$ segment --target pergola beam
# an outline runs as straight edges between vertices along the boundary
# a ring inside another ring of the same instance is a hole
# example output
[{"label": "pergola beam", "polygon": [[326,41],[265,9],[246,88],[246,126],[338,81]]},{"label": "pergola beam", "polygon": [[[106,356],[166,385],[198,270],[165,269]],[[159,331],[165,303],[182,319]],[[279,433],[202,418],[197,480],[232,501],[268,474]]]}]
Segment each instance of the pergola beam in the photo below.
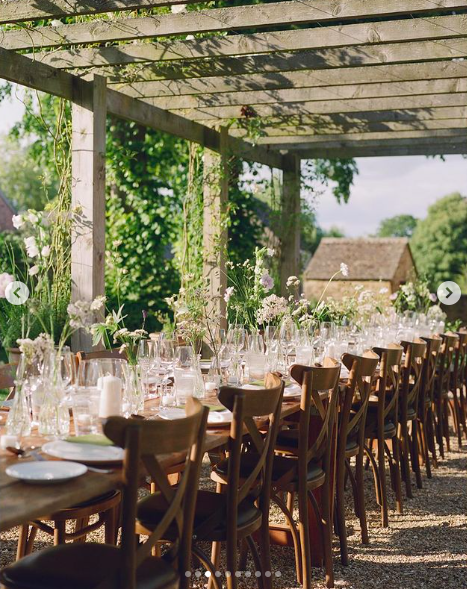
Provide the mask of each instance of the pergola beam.
[{"label": "pergola beam", "polygon": [[146,84],[147,88],[143,91],[137,92],[133,89],[127,88],[121,91],[137,98],[141,98],[157,107],[167,110],[199,109],[223,106],[240,106],[247,105],[255,107],[256,105],[293,103],[317,101],[347,100],[401,96],[447,94],[453,94],[461,92],[467,92],[467,66],[463,78],[459,78],[435,80],[423,80],[410,82],[402,81],[393,81],[373,84],[373,83],[355,85],[329,86],[275,90],[225,93],[188,96],[156,97],[152,98],[150,84]]},{"label": "pergola beam", "polygon": [[120,11],[126,11],[180,4],[190,4],[201,0],[88,0],[84,2],[80,0],[48,0],[42,4],[35,0],[4,0],[0,4],[0,24],[13,23],[43,19],[60,18],[70,16],[76,16],[97,14]]},{"label": "pergola beam", "polygon": [[203,59],[190,59],[190,52],[173,42],[172,47],[177,46],[175,51],[169,51],[167,47],[157,43],[140,43],[100,48],[76,48],[68,50],[61,50],[37,52],[31,57],[60,69],[92,68],[90,74],[95,69],[104,68],[99,74],[112,76],[125,74],[130,79],[132,70],[112,67],[124,65],[148,71],[153,78],[177,80],[214,76],[231,76],[256,73],[265,74],[277,72],[381,65],[395,63],[405,63],[452,59],[467,57],[467,37],[458,39],[441,39],[435,42],[429,40],[400,43],[387,43],[349,47],[334,47],[288,53],[278,53],[270,55],[256,55],[232,57],[217,57],[206,51]]},{"label": "pergola beam", "polygon": [[389,81],[410,81],[443,79],[467,77],[467,63],[444,60],[431,63],[380,65],[368,67],[341,68],[322,70],[304,70],[293,72],[255,74],[245,74],[233,76],[195,78],[184,80],[151,80],[153,69],[150,65],[128,74],[132,81],[122,82],[121,70],[113,72],[108,80],[109,85],[134,96],[148,92],[147,96],[164,97],[258,91],[267,91],[291,88],[302,88],[383,83]]},{"label": "pergola beam", "polygon": [[455,154],[467,155],[467,145],[439,144],[435,144],[434,146],[414,144],[410,146],[387,146],[371,147],[359,146],[342,148],[310,149],[297,152],[301,159],[314,159],[327,158],[331,159],[369,157],[391,157],[414,156],[429,156]]},{"label": "pergola beam", "polygon": [[[197,34],[218,31],[231,31],[235,29],[290,25],[326,20],[326,14],[336,21],[335,16],[328,10],[313,13],[303,0],[289,2],[206,10],[167,15],[162,15],[95,21],[58,26],[49,26],[7,31],[1,36],[2,47],[15,50],[31,50],[43,47],[52,47],[101,42],[121,41],[178,35]],[[195,54],[199,43],[210,54],[239,55],[243,53],[265,53],[303,49],[421,39],[449,38],[465,34],[466,25],[462,28],[462,16],[429,17],[413,20],[410,27],[401,27],[398,20],[276,32],[270,33],[255,33],[247,35],[217,36],[196,42],[186,42]],[[369,4],[388,5],[384,0],[372,0]],[[465,1],[460,3],[463,9],[467,8]],[[411,14],[404,9],[403,14]],[[174,43],[181,46],[184,42]]]},{"label": "pergola beam", "polygon": [[[162,131],[207,147],[212,150],[216,151],[220,149],[220,140],[219,133],[213,129],[152,106],[113,90],[107,90],[107,109],[108,113],[123,119],[133,120],[156,130]],[[44,64],[32,61],[26,57],[4,49],[0,47],[0,78],[13,82],[72,101],[76,91],[89,92],[91,87],[90,83],[68,73],[53,68]],[[282,168],[282,159],[280,155],[258,146],[254,146],[238,138],[229,138],[229,148],[231,152],[243,157],[269,166]]]},{"label": "pergola beam", "polygon": [[[418,130],[467,129],[467,117],[465,118],[401,122],[390,121],[375,123],[370,123],[363,121],[340,125],[330,124],[309,126],[301,125],[285,127],[265,127],[260,130],[266,135],[257,139],[257,143],[264,145],[271,143],[280,138],[296,138],[302,136],[313,136],[326,138],[330,135],[341,134],[351,137],[363,133],[373,133],[390,132],[391,135],[397,132],[404,132]],[[230,129],[229,133],[234,136],[240,137],[244,137],[248,132],[244,129]]]},{"label": "pergola beam", "polygon": [[[374,0],[370,3],[360,0],[349,0],[339,8],[329,6],[328,0],[305,0],[301,2],[295,1],[284,2],[280,24],[296,24],[306,22],[342,21],[347,19],[392,16],[407,14],[431,14],[449,10],[466,9],[466,2],[461,0],[406,0],[403,4],[398,0]],[[4,0],[0,7],[0,23],[13,23],[21,21],[112,12],[164,6],[175,4],[199,2],[202,0],[128,0],[88,0],[84,3],[76,0],[49,0],[45,6],[38,6],[35,0]],[[229,18],[233,21],[232,28],[244,26],[247,21],[263,23],[266,14],[261,10],[257,10],[262,6],[245,6],[238,10],[228,8],[216,11],[219,16],[212,16],[222,21]],[[272,10],[272,19],[276,13],[274,9],[278,5],[269,4],[268,15]],[[250,26],[262,26],[260,23]]]},{"label": "pergola beam", "polygon": [[344,146],[348,143],[354,145],[358,143],[370,145],[385,144],[387,142],[396,141],[404,145],[407,140],[426,140],[430,142],[453,140],[454,142],[463,141],[467,141],[467,124],[462,127],[449,129],[397,131],[343,134],[333,134],[283,137],[281,136],[264,138],[263,142],[273,146],[278,149],[294,148],[294,150],[316,146],[332,147],[334,145],[337,147]]},{"label": "pergola beam", "polygon": [[[372,98],[345,100],[336,100],[294,103],[261,105],[255,106],[255,111],[258,116],[262,117],[293,116],[298,114],[303,115],[309,115],[339,113],[348,113],[366,111],[400,110],[411,109],[428,109],[442,107],[457,106],[464,107],[467,103],[467,93],[457,93],[455,94],[419,95],[399,97]],[[193,120],[216,121],[220,124],[223,119],[227,121],[233,118],[245,118],[244,112],[237,106],[226,106],[222,107],[213,107],[195,110],[189,109],[179,112]]]}]

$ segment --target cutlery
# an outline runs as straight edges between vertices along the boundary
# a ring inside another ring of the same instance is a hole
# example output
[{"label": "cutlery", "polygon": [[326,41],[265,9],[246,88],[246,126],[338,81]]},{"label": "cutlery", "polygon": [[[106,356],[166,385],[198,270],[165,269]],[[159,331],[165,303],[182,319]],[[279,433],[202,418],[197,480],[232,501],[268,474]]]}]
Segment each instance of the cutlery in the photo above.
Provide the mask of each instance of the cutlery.
[{"label": "cutlery", "polygon": [[[29,448],[28,450],[11,446],[7,446],[6,449],[13,454],[22,459],[31,457],[38,461],[44,461],[46,460],[38,451],[33,448]],[[113,469],[108,469],[98,468],[86,465],[89,471],[90,471],[102,474],[109,474],[113,472]]]}]

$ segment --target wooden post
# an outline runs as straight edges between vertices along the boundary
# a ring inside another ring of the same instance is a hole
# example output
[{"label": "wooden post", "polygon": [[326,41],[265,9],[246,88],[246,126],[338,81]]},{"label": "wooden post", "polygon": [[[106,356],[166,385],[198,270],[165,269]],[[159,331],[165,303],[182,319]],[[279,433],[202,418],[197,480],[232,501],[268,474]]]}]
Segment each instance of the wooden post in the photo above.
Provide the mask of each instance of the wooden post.
[{"label": "wooden post", "polygon": [[287,294],[286,283],[289,276],[299,276],[300,270],[300,212],[301,208],[300,203],[300,158],[292,155],[284,157],[283,179],[281,201],[283,222],[282,226],[281,243],[280,272],[281,292],[283,295]]},{"label": "wooden post", "polygon": [[226,314],[226,306],[224,295],[227,286],[226,267],[227,227],[225,218],[228,199],[228,158],[227,153],[228,135],[226,127],[221,127],[220,132],[220,153],[205,149],[204,156],[203,200],[204,204],[203,239],[203,277],[208,282],[210,297],[215,310],[221,315],[220,327],[225,328],[227,323]]},{"label": "wooden post", "polygon": [[[105,160],[106,138],[106,78],[95,76],[89,90],[83,90],[81,86],[77,86],[73,94],[72,117],[72,207],[81,211],[82,222],[75,230],[73,235],[71,261],[72,285],[72,301],[81,300],[89,301],[105,293],[104,263],[105,253]],[[72,343],[74,350],[89,351],[92,346],[91,337],[84,333],[76,333]]]}]

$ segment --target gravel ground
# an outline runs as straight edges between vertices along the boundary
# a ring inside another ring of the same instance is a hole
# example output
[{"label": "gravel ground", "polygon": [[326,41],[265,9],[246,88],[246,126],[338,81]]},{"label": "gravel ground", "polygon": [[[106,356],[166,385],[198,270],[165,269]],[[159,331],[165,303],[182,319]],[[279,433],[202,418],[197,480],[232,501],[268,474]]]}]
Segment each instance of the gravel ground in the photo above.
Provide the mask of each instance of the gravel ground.
[{"label": "gravel ground", "polygon": [[[349,508],[347,522],[349,545],[350,567],[341,567],[338,556],[338,541],[334,540],[335,586],[351,589],[467,589],[467,448],[457,450],[457,445],[434,472],[434,477],[430,480],[423,478],[423,489],[419,490],[414,487],[414,499],[405,501],[403,516],[390,510],[390,527],[386,529],[381,528],[379,507],[375,503],[372,476],[370,472],[366,473],[366,484],[367,514],[370,537],[370,545],[360,545],[360,533],[358,521]],[[272,547],[274,583],[276,589],[298,589],[294,566],[293,550],[289,548]],[[17,529],[0,535],[0,565],[4,566],[14,560],[17,540]],[[248,564],[250,578],[242,576],[239,585],[241,589],[256,587],[253,565],[249,559]],[[315,585],[317,589],[325,588],[323,569],[314,569]],[[51,544],[50,538],[39,532],[36,543],[38,549]],[[193,587],[199,589],[205,586],[205,577],[194,580]],[[202,486],[209,484],[209,472],[206,464]],[[281,521],[277,511],[273,511],[270,519]],[[102,540],[98,531],[89,538],[96,541]],[[390,507],[394,506],[394,498],[390,491]],[[349,494],[348,505],[352,501]]]}]

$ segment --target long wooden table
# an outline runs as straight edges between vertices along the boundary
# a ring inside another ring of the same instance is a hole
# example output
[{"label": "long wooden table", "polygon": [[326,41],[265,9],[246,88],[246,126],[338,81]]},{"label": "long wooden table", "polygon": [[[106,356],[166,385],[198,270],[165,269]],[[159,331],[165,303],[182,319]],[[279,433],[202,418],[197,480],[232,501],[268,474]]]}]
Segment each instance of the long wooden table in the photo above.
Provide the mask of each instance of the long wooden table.
[{"label": "long wooden table", "polygon": [[[85,474],[72,481],[51,486],[31,485],[23,483],[6,475],[5,470],[8,466],[22,460],[14,457],[10,452],[0,450],[0,532],[32,520],[85,501],[114,489],[121,487],[121,469],[117,468],[110,474],[102,474],[89,471]],[[229,427],[208,427],[205,443],[205,451],[209,452],[225,444],[228,440]],[[281,417],[284,418],[298,411],[300,406],[299,401],[284,399],[282,407]],[[22,440],[23,446],[40,445],[46,440],[38,436],[32,436]],[[158,401],[146,401],[144,415],[150,417],[155,417],[154,406]],[[168,468],[178,462],[176,454],[163,457],[163,465]],[[4,433],[7,412],[0,412],[0,434]]]}]

